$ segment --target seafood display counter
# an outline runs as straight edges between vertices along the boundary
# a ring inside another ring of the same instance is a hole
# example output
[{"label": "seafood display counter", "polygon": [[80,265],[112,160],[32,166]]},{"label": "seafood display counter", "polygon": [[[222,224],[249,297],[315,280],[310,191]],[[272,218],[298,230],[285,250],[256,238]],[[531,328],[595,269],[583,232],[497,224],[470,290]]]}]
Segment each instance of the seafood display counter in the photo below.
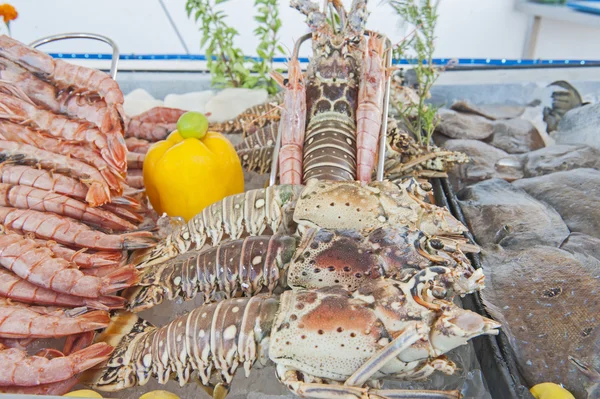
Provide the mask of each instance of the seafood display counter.
[{"label": "seafood display counter", "polygon": [[[589,68],[538,70],[532,80],[531,69],[450,71],[432,88],[429,105],[440,104],[430,143],[406,127],[413,116],[389,108],[391,100],[403,111],[420,101],[410,82],[410,71],[397,80],[385,74],[391,63],[389,39],[364,29],[366,4],[357,0],[348,14],[336,1],[343,31],[326,30],[325,15],[315,8],[296,7],[309,18],[315,55],[305,73],[294,52],[287,76],[273,75],[284,90],[270,97],[264,90],[210,90],[206,74],[116,71],[116,58],[110,74],[60,60],[8,37],[0,36],[0,193],[0,391],[3,397],[62,394],[77,388],[95,389],[105,397],[135,399],[152,390],[166,390],[182,398],[291,398],[295,397],[377,399],[533,398],[530,387],[553,379],[565,384],[579,398],[595,398],[600,380],[597,347],[597,252],[600,209],[574,202],[576,198],[599,196],[597,133],[599,81],[559,78],[573,72],[591,75]],[[180,106],[165,106],[177,94]],[[556,195],[557,187],[575,195]]]}]

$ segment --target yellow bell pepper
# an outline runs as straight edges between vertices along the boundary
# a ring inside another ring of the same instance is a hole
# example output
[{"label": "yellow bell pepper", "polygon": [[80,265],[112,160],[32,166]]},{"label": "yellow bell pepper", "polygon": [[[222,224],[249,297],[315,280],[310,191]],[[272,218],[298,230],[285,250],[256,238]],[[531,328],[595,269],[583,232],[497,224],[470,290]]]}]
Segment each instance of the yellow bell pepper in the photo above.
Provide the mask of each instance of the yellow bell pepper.
[{"label": "yellow bell pepper", "polygon": [[531,394],[537,399],[575,399],[573,395],[568,391],[559,385],[557,384],[546,382],[548,383],[541,383],[536,385],[530,389]]},{"label": "yellow bell pepper", "polygon": [[231,142],[222,135],[215,132],[208,132],[200,139],[192,137],[184,139],[177,130],[169,135],[166,140],[160,141],[151,146],[144,161],[143,174],[146,192],[155,211],[160,215],[164,213],[172,217],[180,216],[187,221],[200,212],[206,207],[230,195],[244,192],[244,177],[241,163]]}]

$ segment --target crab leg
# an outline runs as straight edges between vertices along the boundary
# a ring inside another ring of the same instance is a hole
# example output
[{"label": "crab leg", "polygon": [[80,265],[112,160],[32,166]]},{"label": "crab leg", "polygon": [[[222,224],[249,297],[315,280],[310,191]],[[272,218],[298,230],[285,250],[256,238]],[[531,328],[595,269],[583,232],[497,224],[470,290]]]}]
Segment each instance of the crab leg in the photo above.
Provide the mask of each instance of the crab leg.
[{"label": "crab leg", "polygon": [[364,53],[359,90],[357,114],[357,179],[361,181],[370,182],[376,155],[382,119],[382,109],[384,90],[385,71],[382,57],[384,49],[384,41],[373,35],[369,37],[367,48]]},{"label": "crab leg", "polygon": [[284,80],[280,74],[276,73],[272,73],[273,78],[286,89],[279,127],[279,132],[281,132],[281,147],[279,155],[280,184],[301,184],[302,180],[302,165],[303,147],[306,124],[306,89],[299,61],[296,57],[290,59],[288,79]]}]

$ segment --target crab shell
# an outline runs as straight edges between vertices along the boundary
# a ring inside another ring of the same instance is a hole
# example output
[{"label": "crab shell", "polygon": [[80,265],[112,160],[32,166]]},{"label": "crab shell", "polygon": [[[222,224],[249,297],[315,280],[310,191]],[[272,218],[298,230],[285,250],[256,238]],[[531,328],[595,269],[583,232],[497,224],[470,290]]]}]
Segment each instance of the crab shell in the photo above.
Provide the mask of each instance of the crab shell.
[{"label": "crab shell", "polygon": [[[343,382],[368,360],[404,331],[415,327],[420,334],[420,339],[383,366],[373,378],[380,378],[385,375],[422,376],[422,366],[434,367],[424,363],[466,343],[468,339],[484,334],[496,335],[501,324],[445,301],[438,301],[440,308],[436,310],[418,303],[411,294],[412,282],[404,283],[384,279],[367,281],[354,294],[337,286],[315,290],[286,291],[281,297],[281,305],[273,326],[268,355],[274,362],[313,376]],[[436,366],[447,371],[451,364],[443,362],[443,358]],[[434,271],[424,270],[422,274],[430,274],[429,278],[433,278]]]}]

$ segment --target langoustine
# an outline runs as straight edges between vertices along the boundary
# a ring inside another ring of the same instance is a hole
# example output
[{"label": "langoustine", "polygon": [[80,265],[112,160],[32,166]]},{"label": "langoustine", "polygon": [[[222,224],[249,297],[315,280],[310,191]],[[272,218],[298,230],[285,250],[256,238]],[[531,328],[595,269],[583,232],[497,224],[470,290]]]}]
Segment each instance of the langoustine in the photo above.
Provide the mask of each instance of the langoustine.
[{"label": "langoustine", "polygon": [[97,310],[87,312],[87,308],[78,308],[67,310],[56,307],[35,306],[18,303],[4,298],[0,298],[0,337],[5,338],[54,338],[72,335],[104,328],[108,325],[110,320],[108,312]]},{"label": "langoustine", "polygon": [[279,131],[281,138],[281,148],[279,154],[279,168],[280,184],[302,184],[302,161],[305,131],[306,127],[306,88],[299,61],[296,57],[289,62],[289,72],[287,80],[284,80],[283,76],[272,72],[272,76],[286,89],[283,102],[283,107],[279,124]]},{"label": "langoustine", "polygon": [[5,207],[0,207],[0,223],[5,225],[8,229],[33,234],[38,238],[55,241],[64,245],[99,250],[116,250],[148,248],[155,245],[155,240],[150,232],[140,232],[112,235],[97,231],[71,218],[49,213]]},{"label": "langoustine", "polygon": [[176,124],[178,120],[186,111],[179,109],[164,107],[155,107],[143,113],[132,117],[127,122],[125,132],[125,136],[129,138],[134,138],[141,139],[153,142],[165,139],[170,133],[176,129]]},{"label": "langoustine", "polygon": [[53,252],[47,247],[40,245],[35,241],[12,232],[5,231],[4,234],[0,234],[0,265],[33,284],[61,293],[89,298],[97,298],[101,296],[110,294],[134,284],[139,280],[136,270],[131,266],[123,266],[110,275],[103,278],[85,275],[72,263],[62,258],[55,257]]},{"label": "langoustine", "polygon": [[358,104],[356,113],[357,123],[357,180],[370,182],[373,173],[383,112],[384,83],[386,72],[383,66],[384,41],[373,34],[368,40],[368,44],[364,54],[363,62],[361,66],[361,76],[359,85]]},{"label": "langoustine", "polygon": [[3,34],[0,38],[0,55],[20,65],[40,77],[53,83],[61,89],[75,88],[80,92],[85,93],[96,92],[110,105],[122,105],[124,101],[123,95],[117,83],[104,72],[68,63],[59,59],[55,60],[47,54],[24,45]]},{"label": "langoustine", "polygon": [[91,207],[84,203],[66,196],[48,191],[26,186],[15,185],[11,185],[0,183],[0,206],[34,210],[42,212],[50,212],[79,220],[85,223],[105,230],[126,231],[132,231],[136,229],[135,225],[102,208]]},{"label": "langoustine", "polygon": [[32,305],[45,305],[61,307],[68,307],[72,308],[85,307],[92,309],[104,310],[119,309],[123,308],[125,304],[125,299],[117,296],[102,296],[98,298],[88,298],[60,293],[35,285],[19,277],[10,271],[0,268],[0,296]]},{"label": "langoustine", "polygon": [[108,165],[96,151],[91,148],[74,143],[64,142],[59,139],[43,135],[25,126],[5,121],[0,121],[0,135],[5,140],[27,144],[56,154],[74,158],[95,168],[99,172],[110,189],[112,194],[119,195],[122,193],[122,183],[124,179],[121,175],[121,173]]},{"label": "langoustine", "polygon": [[38,355],[28,356],[26,352],[13,348],[7,348],[0,346],[0,386],[11,386],[32,387],[45,384],[50,384],[68,380],[74,376],[108,359],[114,348],[104,343],[98,343],[65,356],[57,351],[52,351],[50,356],[42,356]]},{"label": "langoustine", "polygon": [[43,150],[27,144],[20,143],[4,140],[0,140],[0,162],[8,161],[20,164],[39,165],[48,170],[53,170],[60,171],[68,175],[76,177],[89,188],[84,199],[92,206],[99,206],[110,202],[111,198],[110,188],[101,174],[97,169],[85,163],[69,157]]},{"label": "langoustine", "polygon": [[126,252],[112,251],[101,251],[75,250],[59,244],[53,241],[34,239],[39,244],[45,246],[53,252],[55,256],[62,258],[77,265],[81,269],[109,266],[117,266],[122,265],[127,256]]},{"label": "langoustine", "polygon": [[[38,108],[29,98],[16,87],[8,84],[1,84],[2,92],[0,96],[3,111],[0,115],[1,118],[20,122],[26,122],[38,129],[57,138],[73,142],[88,143],[94,146],[107,164],[112,166],[115,170],[122,173],[126,173],[126,157],[127,149],[122,134],[103,133],[89,122],[82,122]],[[12,94],[4,94],[10,90]]]}]

